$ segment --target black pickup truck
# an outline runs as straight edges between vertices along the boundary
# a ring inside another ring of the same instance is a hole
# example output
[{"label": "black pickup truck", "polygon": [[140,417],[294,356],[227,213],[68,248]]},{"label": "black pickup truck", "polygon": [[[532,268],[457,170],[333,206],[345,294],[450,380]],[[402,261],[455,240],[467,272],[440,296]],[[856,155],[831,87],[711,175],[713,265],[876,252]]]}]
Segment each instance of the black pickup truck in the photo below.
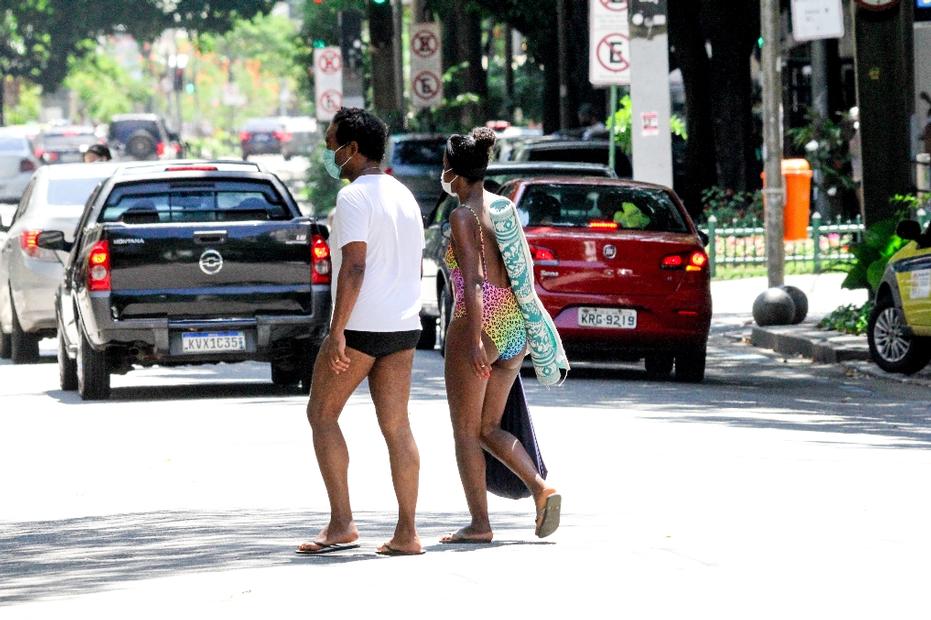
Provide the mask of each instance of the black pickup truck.
[{"label": "black pickup truck", "polygon": [[271,362],[271,381],[281,385],[299,384],[305,393],[309,390],[313,361],[329,324],[331,267],[326,228],[302,216],[290,193],[277,177],[252,164],[220,162],[168,162],[120,169],[91,194],[71,244],[60,231],[44,231],[37,241],[40,246],[70,252],[56,300],[60,379],[62,390],[78,390],[83,399],[108,399],[111,373],[125,373],[135,365],[180,365],[255,360]]}]

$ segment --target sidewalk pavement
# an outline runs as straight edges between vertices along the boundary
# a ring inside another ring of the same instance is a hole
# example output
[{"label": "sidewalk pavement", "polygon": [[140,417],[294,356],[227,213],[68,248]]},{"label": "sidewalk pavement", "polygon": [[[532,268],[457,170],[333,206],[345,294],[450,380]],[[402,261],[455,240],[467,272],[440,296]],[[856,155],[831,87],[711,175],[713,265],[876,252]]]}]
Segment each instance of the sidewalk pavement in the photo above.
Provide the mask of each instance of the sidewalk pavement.
[{"label": "sidewalk pavement", "polygon": [[846,274],[827,273],[816,275],[786,276],[785,283],[800,288],[806,294],[809,304],[808,317],[798,325],[760,327],[752,320],[752,305],[755,298],[768,287],[766,277],[713,282],[712,286],[716,331],[746,341],[758,348],[772,350],[781,355],[807,358],[818,364],[838,364],[850,371],[871,377],[931,387],[931,366],[911,376],[885,372],[871,361],[866,336],[855,336],[817,328],[818,322],[836,308],[850,304],[859,305],[867,300],[866,290],[851,291],[840,287]]}]

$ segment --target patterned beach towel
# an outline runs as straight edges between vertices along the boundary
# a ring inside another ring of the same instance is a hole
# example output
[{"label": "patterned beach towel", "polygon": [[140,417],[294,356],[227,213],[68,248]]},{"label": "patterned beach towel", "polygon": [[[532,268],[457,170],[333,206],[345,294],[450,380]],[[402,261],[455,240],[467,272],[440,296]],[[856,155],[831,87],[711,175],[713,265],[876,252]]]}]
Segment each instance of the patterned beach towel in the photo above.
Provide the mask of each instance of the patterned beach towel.
[{"label": "patterned beach towel", "polygon": [[521,223],[515,207],[510,200],[502,199],[490,204],[490,213],[498,245],[516,297],[525,321],[531,358],[538,381],[547,386],[559,383],[566,378],[561,371],[568,373],[569,365],[560,337],[553,321],[535,292],[533,276],[533,258],[523,233]]}]

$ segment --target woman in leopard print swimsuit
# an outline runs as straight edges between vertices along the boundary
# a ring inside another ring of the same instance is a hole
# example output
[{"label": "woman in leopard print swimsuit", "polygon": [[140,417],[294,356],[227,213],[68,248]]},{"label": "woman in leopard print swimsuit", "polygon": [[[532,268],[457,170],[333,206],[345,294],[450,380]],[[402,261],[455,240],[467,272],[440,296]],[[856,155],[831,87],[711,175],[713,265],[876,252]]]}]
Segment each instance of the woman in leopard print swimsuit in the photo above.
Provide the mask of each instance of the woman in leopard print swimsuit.
[{"label": "woman in leopard print swimsuit", "polygon": [[454,135],[447,140],[441,182],[446,192],[459,198],[460,206],[449,215],[452,233],[446,259],[455,288],[455,309],[447,333],[445,356],[445,378],[455,440],[457,462],[471,517],[471,524],[442,538],[443,543],[489,543],[493,536],[488,516],[483,448],[514,471],[533,493],[538,516],[556,491],[538,474],[530,457],[513,435],[500,428],[506,401],[527,351],[526,327],[499,250],[487,207],[501,197],[486,191],[483,184],[491,147],[495,141],[494,132],[486,128],[475,128],[468,136]]}]

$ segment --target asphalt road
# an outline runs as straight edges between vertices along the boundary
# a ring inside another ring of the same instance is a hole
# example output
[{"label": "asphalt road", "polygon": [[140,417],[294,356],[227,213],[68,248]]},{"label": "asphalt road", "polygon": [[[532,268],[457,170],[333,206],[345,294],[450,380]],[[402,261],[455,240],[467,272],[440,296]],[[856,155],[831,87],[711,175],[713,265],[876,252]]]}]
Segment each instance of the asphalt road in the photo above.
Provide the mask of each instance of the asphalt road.
[{"label": "asphalt road", "polygon": [[546,390],[527,377],[528,396],[550,477],[565,498],[562,528],[547,540],[534,539],[532,502],[491,499],[495,544],[454,548],[437,544],[438,537],[464,523],[467,516],[456,470],[439,352],[418,352],[410,414],[422,456],[419,526],[428,554],[412,558],[379,558],[373,550],[390,536],[396,512],[385,453],[365,387],[353,397],[342,419],[352,456],[351,483],[363,547],[341,556],[299,558],[292,549],[326,522],[326,499],[312,453],[302,395],[271,386],[266,365],[254,364],[149,369],[114,378],[113,399],[90,404],[57,389],[57,370],[45,341],[46,363],[24,367],[0,362],[0,618],[97,617],[313,617],[326,614],[464,618],[530,615],[537,617],[723,618],[926,617],[927,558],[931,552],[931,501],[925,487],[931,474],[931,425],[927,389],[847,375],[841,369],[765,355],[740,341],[746,315],[725,312],[734,302],[717,288],[721,313],[711,339],[708,378],[700,385],[648,382],[640,366],[576,367],[563,387]]}]

